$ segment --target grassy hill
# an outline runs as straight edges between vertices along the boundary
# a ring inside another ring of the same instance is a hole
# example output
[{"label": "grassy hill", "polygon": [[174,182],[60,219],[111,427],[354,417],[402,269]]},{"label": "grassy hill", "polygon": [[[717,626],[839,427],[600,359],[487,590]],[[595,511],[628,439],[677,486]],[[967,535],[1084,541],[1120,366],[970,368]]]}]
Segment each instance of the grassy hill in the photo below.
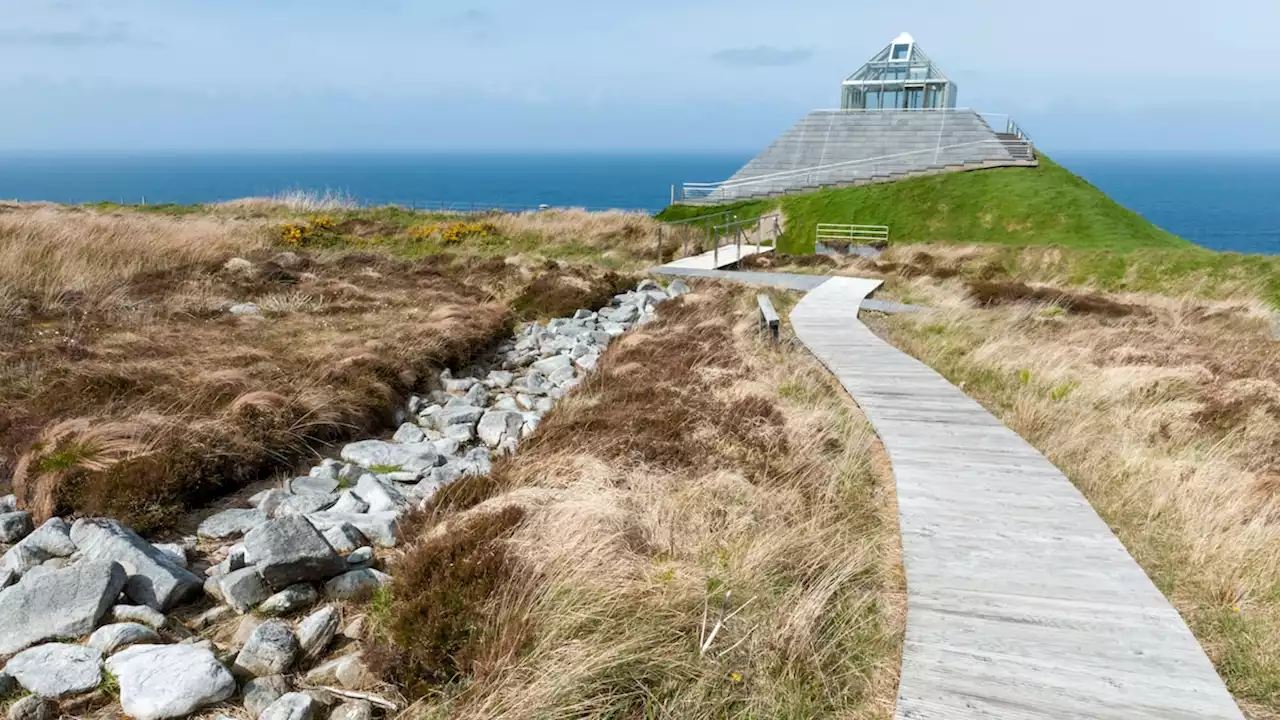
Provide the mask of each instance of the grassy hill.
[{"label": "grassy hill", "polygon": [[1094,186],[1041,154],[1039,168],[1005,168],[948,174],[853,188],[833,188],[805,194],[712,207],[675,205],[659,214],[658,220],[673,221],[728,209],[742,219],[780,208],[786,216],[786,228],[778,250],[791,255],[812,253],[818,222],[889,225],[892,245],[943,243],[984,244],[1003,248],[983,255],[984,259],[1004,267],[1010,277],[1031,281],[1068,282],[1113,291],[1145,291],[1219,298],[1245,296],[1258,297],[1280,308],[1280,256],[1214,252],[1175,236],[1119,204]]},{"label": "grassy hill", "polygon": [[1161,229],[1116,202],[1095,187],[1042,155],[1039,168],[1007,168],[915,178],[898,182],[852,188],[834,188],[806,194],[714,208],[673,205],[659,217],[672,220],[733,208],[741,218],[780,206],[788,220],[783,249],[793,253],[812,252],[815,226],[821,222],[889,225],[894,243],[931,242],[979,242],[1015,245],[1057,245],[1095,249],[1128,250],[1143,248],[1187,248],[1192,244]]}]

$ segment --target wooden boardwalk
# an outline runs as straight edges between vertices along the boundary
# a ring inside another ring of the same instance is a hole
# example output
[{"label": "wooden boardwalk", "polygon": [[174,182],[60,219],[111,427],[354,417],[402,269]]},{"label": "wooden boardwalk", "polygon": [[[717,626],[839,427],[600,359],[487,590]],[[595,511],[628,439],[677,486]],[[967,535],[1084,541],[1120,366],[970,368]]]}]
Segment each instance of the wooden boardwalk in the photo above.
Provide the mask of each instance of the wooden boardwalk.
[{"label": "wooden boardwalk", "polygon": [[837,377],[867,415],[887,448],[896,480],[908,594],[907,626],[896,717],[905,720],[1108,718],[1117,720],[1240,719],[1244,718],[1188,627],[1070,481],[1040,453],[936,372],[875,336],[857,317],[861,303],[878,282],[834,277],[809,292],[790,313],[795,334]]},{"label": "wooden boardwalk", "polygon": [[754,255],[774,252],[774,247],[751,244],[738,244],[734,243],[721,246],[714,250],[697,255],[679,259],[666,264],[664,268],[703,270],[713,270],[735,264],[741,259]]}]

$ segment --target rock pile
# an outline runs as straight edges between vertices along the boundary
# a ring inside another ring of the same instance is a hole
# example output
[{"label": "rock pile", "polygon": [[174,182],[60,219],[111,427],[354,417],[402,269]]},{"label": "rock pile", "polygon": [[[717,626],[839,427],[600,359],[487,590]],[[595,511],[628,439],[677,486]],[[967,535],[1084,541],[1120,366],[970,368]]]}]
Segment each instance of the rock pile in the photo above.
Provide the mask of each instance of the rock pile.
[{"label": "rock pile", "polygon": [[[571,317],[527,325],[473,367],[458,373],[443,371],[429,393],[410,397],[391,440],[371,439],[349,444],[308,472],[248,498],[252,507],[226,509],[209,516],[180,544],[153,544],[112,518],[51,519],[37,528],[11,496],[0,498],[0,544],[7,546],[0,561],[0,658],[9,658],[0,674],[0,698],[22,688],[32,695],[10,705],[9,720],[54,716],[53,700],[74,702],[102,690],[108,676],[117,682],[123,713],[144,720],[181,717],[240,695],[245,711],[257,718],[368,718],[395,705],[368,692],[377,684],[360,659],[361,618],[343,627],[341,602],[369,594],[391,580],[381,569],[382,553],[397,544],[397,518],[457,478],[488,473],[495,454],[511,453],[563,396],[593,370],[610,340],[652,319],[659,303],[689,291],[679,279],[665,289],[648,279],[597,312],[580,310]],[[306,612],[296,623],[286,618]]]}]

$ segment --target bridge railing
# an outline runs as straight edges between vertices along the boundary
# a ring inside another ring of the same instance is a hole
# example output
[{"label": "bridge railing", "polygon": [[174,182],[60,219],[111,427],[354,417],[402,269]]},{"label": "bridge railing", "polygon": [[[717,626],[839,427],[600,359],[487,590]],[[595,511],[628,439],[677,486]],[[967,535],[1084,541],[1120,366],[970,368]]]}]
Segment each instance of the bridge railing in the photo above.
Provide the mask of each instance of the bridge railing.
[{"label": "bridge railing", "polygon": [[657,264],[661,265],[669,258],[693,256],[710,251],[717,263],[719,248],[728,240],[735,244],[741,258],[741,245],[746,244],[775,248],[782,231],[780,214],[775,212],[741,220],[731,211],[721,211],[682,220],[659,224],[656,253]]},{"label": "bridge railing", "polygon": [[681,201],[689,204],[729,202],[800,187],[818,187],[840,183],[849,183],[909,170],[910,165],[922,168],[932,164],[956,164],[986,160],[1030,160],[1035,158],[1034,147],[1026,140],[985,139],[978,141],[936,147],[767,174],[747,178],[710,183],[686,183],[682,185]]},{"label": "bridge railing", "polygon": [[816,226],[816,242],[834,242],[844,244],[863,244],[877,246],[888,244],[890,235],[890,227],[882,225],[872,225],[820,223]]}]

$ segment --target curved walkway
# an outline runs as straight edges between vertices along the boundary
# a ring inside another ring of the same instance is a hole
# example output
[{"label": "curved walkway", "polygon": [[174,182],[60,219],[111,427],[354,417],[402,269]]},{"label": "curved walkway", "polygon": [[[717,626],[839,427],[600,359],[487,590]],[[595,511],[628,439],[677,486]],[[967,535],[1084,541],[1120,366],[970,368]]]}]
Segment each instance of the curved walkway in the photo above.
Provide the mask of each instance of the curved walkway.
[{"label": "curved walkway", "polygon": [[790,313],[795,334],[838,378],[865,413],[887,448],[896,480],[908,594],[907,626],[896,717],[903,719],[1031,718],[1186,719],[1243,719],[1240,711],[1185,623],[1069,480],[1039,452],[936,372],[875,336],[857,317],[860,305],[879,282],[834,277],[809,292]]}]

